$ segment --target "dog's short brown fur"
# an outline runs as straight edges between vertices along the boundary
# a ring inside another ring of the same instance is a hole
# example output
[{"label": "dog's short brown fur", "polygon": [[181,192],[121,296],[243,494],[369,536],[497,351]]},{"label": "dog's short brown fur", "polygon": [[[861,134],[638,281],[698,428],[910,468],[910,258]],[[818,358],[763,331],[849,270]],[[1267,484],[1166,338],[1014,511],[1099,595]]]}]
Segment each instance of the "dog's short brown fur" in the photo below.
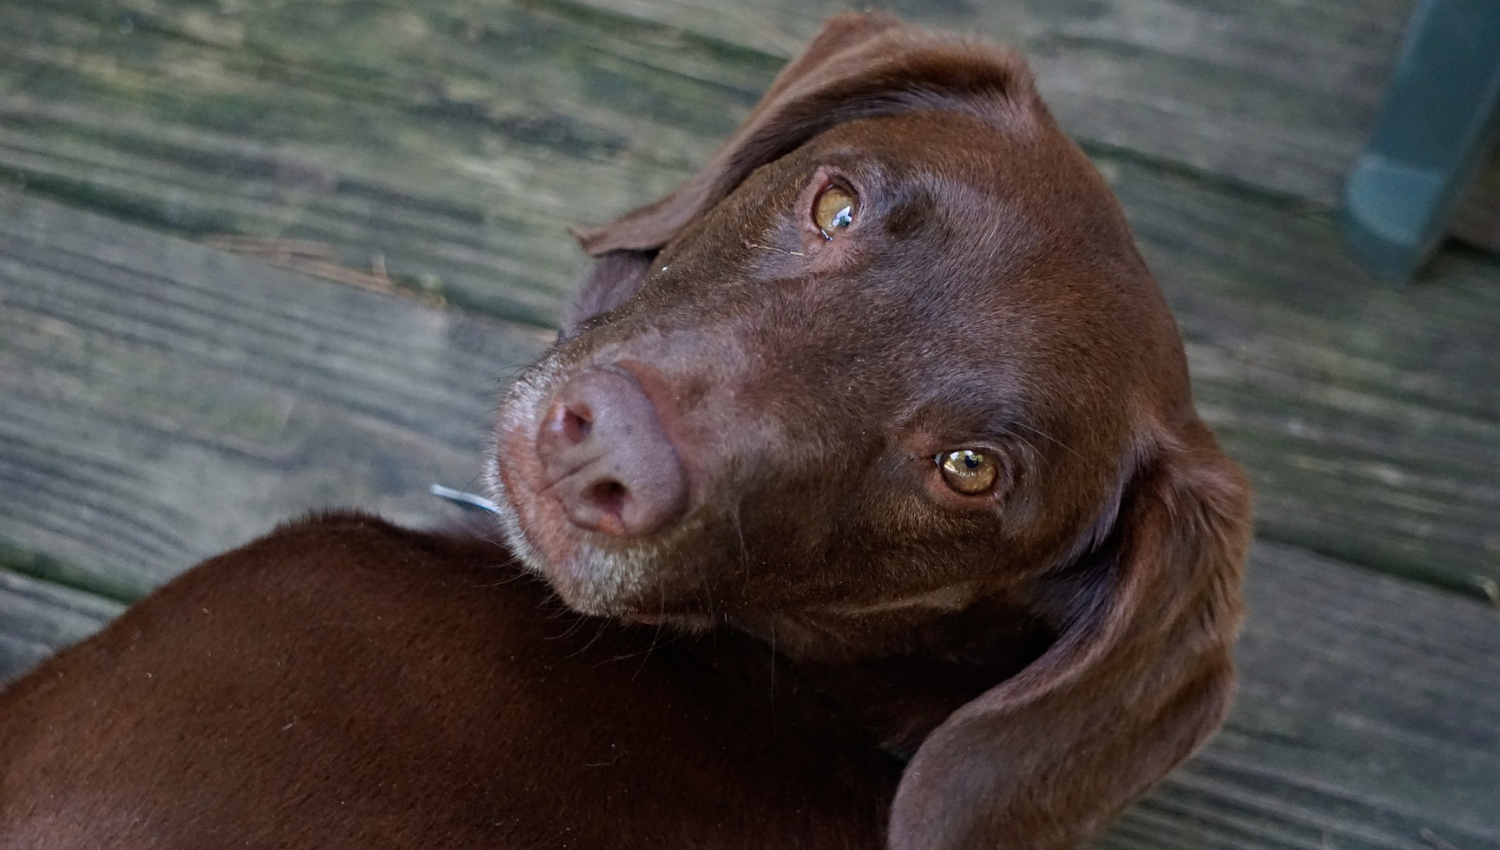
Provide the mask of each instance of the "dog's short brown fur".
[{"label": "dog's short brown fur", "polygon": [[[913,31],[884,16],[833,18],[722,150],[675,194],[580,237],[597,261],[554,349],[516,382],[502,407],[493,476],[509,549],[463,534],[408,532],[353,513],[311,518],[198,567],[0,695],[0,847],[539,847],[1066,848],[1077,846],[1198,746],[1219,723],[1229,701],[1249,503],[1244,483],[1194,412],[1178,332],[1106,185],[1048,115],[1021,60],[1005,51]],[[994,485],[970,496],[949,487],[935,458],[968,448],[995,462]],[[825,237],[814,211],[830,185],[859,199],[846,227]]]}]

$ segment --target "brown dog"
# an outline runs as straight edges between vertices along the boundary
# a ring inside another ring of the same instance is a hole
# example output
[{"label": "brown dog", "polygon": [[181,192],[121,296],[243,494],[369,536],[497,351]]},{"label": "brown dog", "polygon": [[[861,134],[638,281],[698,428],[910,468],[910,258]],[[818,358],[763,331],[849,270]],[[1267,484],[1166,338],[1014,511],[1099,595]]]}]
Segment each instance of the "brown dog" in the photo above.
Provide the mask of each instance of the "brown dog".
[{"label": "brown dog", "polygon": [[355,514],[314,518],[198,567],[0,696],[0,847],[366,847],[1065,848],[1077,846],[1206,739],[1227,709],[1248,521],[1247,489],[1193,410],[1178,332],[1105,184],[1047,114],[1021,61],[1009,53],[912,31],[883,16],[834,18],[712,161],[673,195],[580,237],[597,261],[557,346],[514,385],[502,408],[493,478],[511,552],[471,536],[407,532]]}]

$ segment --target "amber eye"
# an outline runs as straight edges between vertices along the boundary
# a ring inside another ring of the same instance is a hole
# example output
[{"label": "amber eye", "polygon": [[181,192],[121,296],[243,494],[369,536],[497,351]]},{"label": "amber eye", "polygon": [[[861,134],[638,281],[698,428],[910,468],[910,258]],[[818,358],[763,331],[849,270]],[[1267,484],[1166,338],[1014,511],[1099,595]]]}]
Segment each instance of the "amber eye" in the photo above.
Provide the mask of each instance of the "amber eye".
[{"label": "amber eye", "polygon": [[958,450],[939,454],[936,458],[946,484],[955,491],[967,495],[978,495],[990,491],[998,476],[998,467],[994,458],[988,453],[969,450]]},{"label": "amber eye", "polygon": [[836,185],[830,184],[819,193],[813,205],[813,219],[825,239],[832,239],[851,225],[858,211],[859,203],[857,197],[850,192]]}]

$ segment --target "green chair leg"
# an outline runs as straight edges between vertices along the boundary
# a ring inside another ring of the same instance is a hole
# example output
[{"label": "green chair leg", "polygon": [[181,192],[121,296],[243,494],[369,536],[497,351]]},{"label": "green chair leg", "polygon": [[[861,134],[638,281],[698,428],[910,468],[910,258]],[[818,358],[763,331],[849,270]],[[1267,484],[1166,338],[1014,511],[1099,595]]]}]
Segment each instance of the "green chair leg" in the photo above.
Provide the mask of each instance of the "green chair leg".
[{"label": "green chair leg", "polygon": [[1409,279],[1428,258],[1444,234],[1449,219],[1500,126],[1500,0],[1419,0],[1408,29],[1387,95],[1368,146],[1356,162],[1345,185],[1343,215],[1344,236],[1352,252],[1378,276]]}]

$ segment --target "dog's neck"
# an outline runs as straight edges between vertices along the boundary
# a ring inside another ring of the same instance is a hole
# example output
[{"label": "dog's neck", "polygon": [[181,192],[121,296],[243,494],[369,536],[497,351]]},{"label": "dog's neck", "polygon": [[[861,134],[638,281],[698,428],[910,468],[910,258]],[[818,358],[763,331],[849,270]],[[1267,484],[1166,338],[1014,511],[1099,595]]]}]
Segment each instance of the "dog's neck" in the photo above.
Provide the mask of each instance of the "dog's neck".
[{"label": "dog's neck", "polygon": [[825,611],[816,616],[780,616],[731,622],[734,627],[758,637],[799,684],[824,696],[840,714],[870,731],[888,751],[907,758],[934,728],[962,705],[1019,672],[1045,651],[1055,640],[1057,632],[1017,601],[996,596],[979,599],[956,611],[908,608],[858,612],[831,618]]}]

